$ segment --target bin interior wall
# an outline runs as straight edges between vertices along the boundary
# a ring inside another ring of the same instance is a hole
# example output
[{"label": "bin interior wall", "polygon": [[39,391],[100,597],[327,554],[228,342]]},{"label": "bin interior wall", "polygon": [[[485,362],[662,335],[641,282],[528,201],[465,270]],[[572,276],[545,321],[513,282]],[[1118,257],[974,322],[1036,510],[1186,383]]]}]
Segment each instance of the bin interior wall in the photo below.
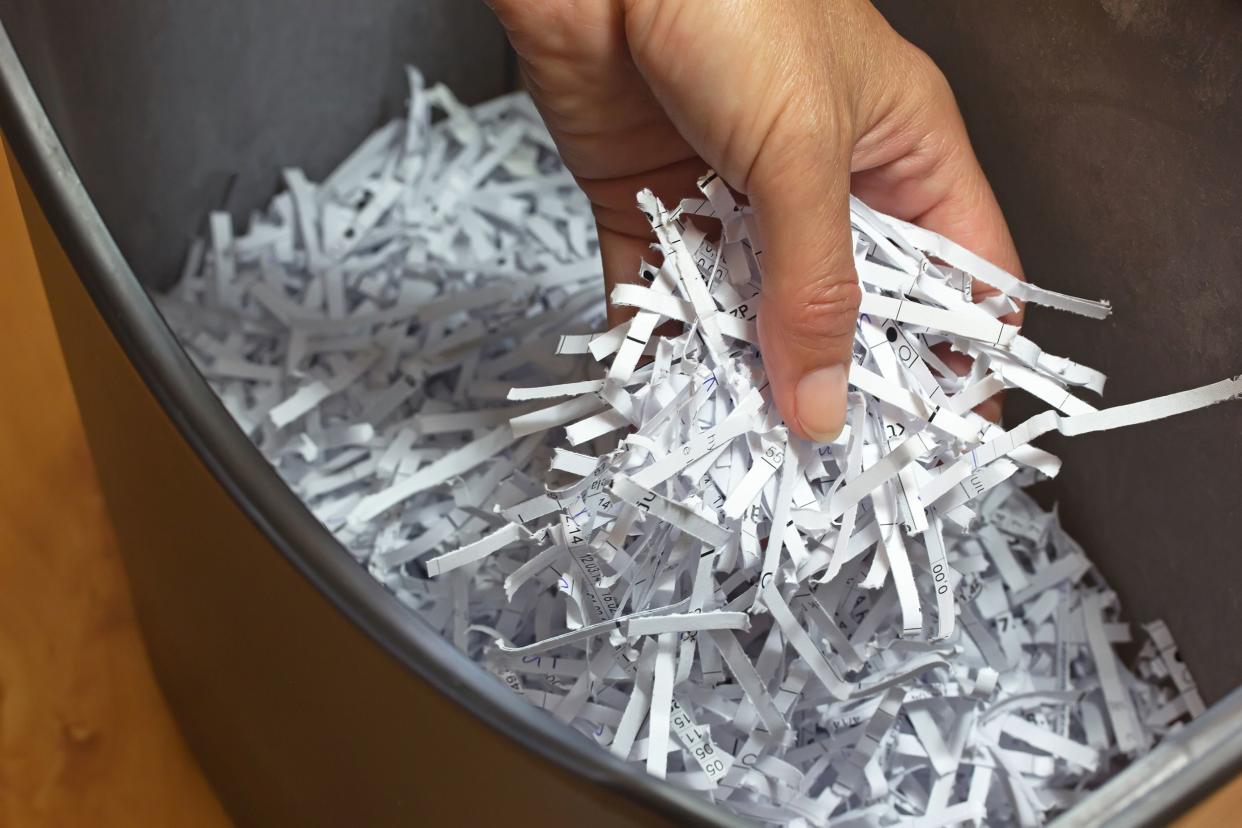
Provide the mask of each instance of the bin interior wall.
[{"label": "bin interior wall", "polygon": [[286,166],[301,166],[312,180],[320,180],[372,130],[402,111],[408,90],[403,66],[416,63],[430,82],[443,81],[468,103],[488,99],[512,87],[509,56],[502,30],[481,0],[267,0],[252,2],[117,0],[83,3],[72,0],[0,0],[0,14],[32,83],[95,204],[136,274],[148,287],[165,288],[178,278],[189,241],[203,229],[211,209],[229,209],[240,228],[251,209],[263,206],[280,187],[279,170]]},{"label": "bin interior wall", "polygon": [[[1242,3],[1230,0],[1171,3],[1120,0],[921,3],[881,0],[877,4],[900,32],[930,53],[952,84],[976,150],[1004,209],[1029,278],[1044,287],[1113,302],[1114,315],[1103,323],[1032,306],[1024,330],[1045,349],[1099,368],[1110,376],[1103,402],[1081,394],[1098,406],[1123,404],[1219,380],[1242,372],[1242,57]],[[1064,472],[1044,494],[1056,498],[1066,525],[1120,596],[1128,620],[1166,619],[1209,704],[1242,682],[1242,650],[1235,637],[1242,613],[1242,405],[1234,403],[1153,424],[1069,439],[1045,438],[1039,444],[1064,458]],[[1014,393],[1005,417],[1011,425],[1037,409]]]},{"label": "bin interior wall", "polygon": [[[1229,0],[1179,4],[1106,1],[1069,4],[975,0],[945,4],[913,4],[880,0],[881,9],[904,35],[930,52],[952,82],[981,161],[1006,212],[1030,278],[1047,287],[1115,301],[1115,317],[1100,323],[1033,308],[1026,330],[1048,350],[1097,366],[1110,374],[1107,402],[1116,405],[1237,374],[1242,360],[1242,90],[1242,5]],[[277,169],[295,163],[319,179],[373,128],[402,109],[405,63],[417,63],[432,80],[443,80],[469,102],[501,93],[514,81],[502,35],[483,3],[456,0],[377,0],[363,4],[300,0],[223,4],[199,0],[156,4],[131,0],[81,5],[64,0],[0,0],[0,12],[54,125],[115,238],[146,285],[160,288],[175,280],[187,244],[209,209],[225,206],[240,220],[278,189]],[[1131,620],[1167,619],[1209,701],[1242,682],[1242,651],[1232,638],[1242,614],[1242,566],[1237,525],[1242,484],[1242,434],[1237,406],[1223,406],[1158,425],[1044,444],[1066,460],[1063,477],[1044,493],[1057,500],[1066,523],[1120,594]],[[1015,393],[1009,423],[1034,408]]]}]

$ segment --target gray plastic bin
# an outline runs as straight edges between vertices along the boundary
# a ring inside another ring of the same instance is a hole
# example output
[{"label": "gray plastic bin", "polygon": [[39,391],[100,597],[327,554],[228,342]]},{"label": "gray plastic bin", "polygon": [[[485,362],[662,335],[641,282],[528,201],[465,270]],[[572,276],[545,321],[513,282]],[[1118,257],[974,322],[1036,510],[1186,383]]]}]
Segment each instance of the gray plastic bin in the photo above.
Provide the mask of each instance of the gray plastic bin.
[{"label": "gray plastic bin", "polygon": [[[210,209],[225,207],[241,219],[275,190],[279,166],[297,164],[319,177],[383,119],[400,111],[406,62],[475,101],[511,88],[515,77],[502,35],[483,5],[469,0],[182,2],[0,0],[0,124],[29,185],[23,205],[156,672],[190,744],[234,818],[244,825],[469,825],[499,822],[581,825],[731,824],[725,814],[612,758],[515,697],[411,615],[365,573],[294,497],[231,421],[156,313],[145,291],[175,281],[184,249]],[[1052,351],[1073,355],[1111,375],[1108,401],[1125,402],[1220,379],[1242,367],[1242,6],[1227,0],[1191,4],[978,2],[879,4],[901,31],[936,57],[953,83],[982,162],[991,176],[1030,275],[1043,286],[1115,301],[1116,316],[1102,323],[1032,311],[1027,329]],[[1066,824],[1159,824],[1242,766],[1242,671],[1239,519],[1242,515],[1242,422],[1235,407],[1223,406],[1161,424],[1047,445],[1066,459],[1064,477],[1044,490],[1123,599],[1130,619],[1166,618],[1213,709],[1062,818]]]}]

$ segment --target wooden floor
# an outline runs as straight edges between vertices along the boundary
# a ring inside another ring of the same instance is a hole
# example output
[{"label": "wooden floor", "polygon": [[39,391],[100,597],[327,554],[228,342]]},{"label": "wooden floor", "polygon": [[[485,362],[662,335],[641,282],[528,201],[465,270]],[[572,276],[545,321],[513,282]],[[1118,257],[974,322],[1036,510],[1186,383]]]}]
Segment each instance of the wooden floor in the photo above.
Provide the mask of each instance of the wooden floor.
[{"label": "wooden floor", "polygon": [[[113,537],[5,158],[0,153],[0,329],[7,337],[0,350],[0,826],[35,828],[46,826],[222,828],[231,825],[183,742],[154,681],[135,622]],[[1242,824],[1242,781],[1241,777],[1178,823],[1184,828]]]},{"label": "wooden floor", "polygon": [[134,619],[115,544],[5,158],[0,156],[0,327],[6,339],[0,349],[0,827],[37,828],[44,826],[175,826],[222,828],[231,824],[184,745],[152,676]]}]

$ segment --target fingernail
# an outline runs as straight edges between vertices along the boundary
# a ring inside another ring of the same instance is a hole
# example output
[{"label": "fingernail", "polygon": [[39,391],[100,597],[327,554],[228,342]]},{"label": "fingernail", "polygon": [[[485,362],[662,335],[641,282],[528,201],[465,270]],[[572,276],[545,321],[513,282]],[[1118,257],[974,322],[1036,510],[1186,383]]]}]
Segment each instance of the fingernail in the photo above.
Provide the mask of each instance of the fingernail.
[{"label": "fingernail", "polygon": [[795,391],[795,413],[803,432],[816,443],[828,443],[836,439],[842,431],[846,416],[847,378],[844,366],[834,365],[815,370],[805,375],[799,382]]}]

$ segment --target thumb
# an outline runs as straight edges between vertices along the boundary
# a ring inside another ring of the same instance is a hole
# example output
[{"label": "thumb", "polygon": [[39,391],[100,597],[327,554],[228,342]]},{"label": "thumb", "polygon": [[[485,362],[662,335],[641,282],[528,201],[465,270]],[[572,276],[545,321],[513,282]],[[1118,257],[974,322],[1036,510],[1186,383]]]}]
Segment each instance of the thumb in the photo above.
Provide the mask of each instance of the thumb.
[{"label": "thumb", "polygon": [[764,268],[763,297],[758,320],[761,351],[775,401],[788,427],[801,436],[815,442],[830,442],[840,434],[845,421],[849,371],[861,293],[854,268],[849,218],[850,142],[842,139],[825,151],[823,135],[803,132],[792,149],[774,155],[765,152],[753,167],[748,186],[762,237],[763,249],[759,258]]}]

